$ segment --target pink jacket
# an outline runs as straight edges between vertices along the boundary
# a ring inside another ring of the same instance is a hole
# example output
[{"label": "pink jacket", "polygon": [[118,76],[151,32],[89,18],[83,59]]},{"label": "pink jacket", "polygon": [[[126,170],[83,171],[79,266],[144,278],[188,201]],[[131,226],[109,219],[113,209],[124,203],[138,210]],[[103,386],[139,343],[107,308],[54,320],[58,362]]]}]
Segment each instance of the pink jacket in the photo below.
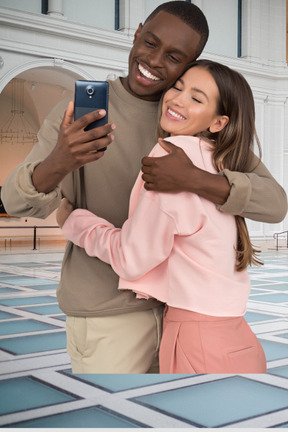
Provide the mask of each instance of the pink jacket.
[{"label": "pink jacket", "polygon": [[[121,229],[115,227],[107,221],[86,210],[79,209],[72,212],[62,228],[66,238],[86,250],[88,255],[95,256],[109,264],[120,277],[118,289],[130,289],[137,293],[139,297],[154,297],[171,306],[214,316],[240,316],[244,314],[250,290],[250,281],[247,271],[237,272],[235,268],[236,256],[235,251],[237,235],[234,216],[221,213],[213,203],[195,194],[184,192],[178,194],[158,193],[144,190],[140,172],[132,191],[130,199],[129,217]],[[169,141],[181,147],[197,167],[213,173],[217,172],[211,162],[211,151],[207,142],[194,137],[179,136],[169,137]],[[149,155],[153,156],[162,156],[167,153],[157,144]]]}]

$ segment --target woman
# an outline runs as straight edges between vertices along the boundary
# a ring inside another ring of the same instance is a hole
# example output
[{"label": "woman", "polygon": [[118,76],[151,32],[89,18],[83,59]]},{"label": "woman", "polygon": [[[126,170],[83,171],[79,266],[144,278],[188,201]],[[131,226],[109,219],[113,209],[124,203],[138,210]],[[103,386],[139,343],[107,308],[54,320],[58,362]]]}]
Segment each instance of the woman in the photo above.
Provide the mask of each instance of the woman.
[{"label": "woman", "polygon": [[[245,222],[242,218],[220,213],[214,204],[195,194],[184,192],[175,195],[145,191],[140,173],[131,194],[129,217],[121,229],[85,210],[72,211],[71,205],[64,201],[58,212],[57,219],[67,239],[84,248],[89,255],[97,257],[110,264],[120,277],[119,289],[132,289],[139,298],[155,297],[166,304],[163,322],[163,333],[160,349],[160,373],[266,373],[266,361],[262,347],[243,317],[250,291],[250,282],[246,266],[252,263],[260,263],[251,244]],[[250,88],[243,76],[225,66],[206,60],[199,60],[164,94],[160,126],[170,136],[169,141],[182,147],[196,167],[213,173],[227,169],[244,172],[253,157],[251,150],[255,137],[255,113],[253,96]],[[152,151],[151,156],[162,156],[165,152],[165,141],[159,141]]]}]

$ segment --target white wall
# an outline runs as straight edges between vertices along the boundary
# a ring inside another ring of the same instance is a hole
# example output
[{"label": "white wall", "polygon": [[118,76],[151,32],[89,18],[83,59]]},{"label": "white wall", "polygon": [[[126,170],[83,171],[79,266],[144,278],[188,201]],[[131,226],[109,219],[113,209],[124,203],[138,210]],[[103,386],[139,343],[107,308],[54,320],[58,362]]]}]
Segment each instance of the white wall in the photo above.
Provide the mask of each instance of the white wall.
[{"label": "white wall", "polygon": [[116,29],[115,28],[115,0],[83,0],[79,1],[63,0],[63,12],[65,17],[70,21],[88,25],[90,26],[112,30]]},{"label": "white wall", "polygon": [[[210,37],[206,49],[208,52],[237,57],[237,45],[238,35],[237,31],[238,19],[238,0],[196,0],[191,2],[196,4],[202,9],[206,16],[209,23],[210,31]],[[114,30],[115,0],[60,0],[61,10],[63,14],[63,18],[69,21],[103,29]],[[137,28],[139,23],[145,20],[152,11],[164,1],[162,0],[133,0],[133,2],[125,0],[120,0],[120,10],[126,10],[126,13],[135,15],[129,26],[133,31]],[[41,14],[41,0],[0,0],[0,6]]]},{"label": "white wall", "polygon": [[[41,86],[46,97],[30,97],[33,103],[29,108],[30,113],[38,124],[44,118],[46,110],[62,97],[62,90],[72,91],[75,79],[105,79],[110,72],[121,76],[127,72],[127,61],[133,38],[133,28],[146,18],[147,10],[152,4],[152,0],[122,0],[121,4],[123,31],[119,32],[101,29],[73,23],[66,19],[0,8],[0,91],[4,94],[3,90],[12,79],[20,76],[28,82],[33,81]],[[206,50],[201,57],[207,57],[226,64],[242,73],[251,85],[255,97],[257,129],[263,148],[263,160],[277,180],[288,190],[288,175],[286,167],[288,166],[288,122],[286,121],[288,112],[288,73],[285,56],[286,22],[286,0],[242,0],[245,20],[243,29],[244,57],[239,59],[232,55],[222,55]],[[251,236],[259,237],[271,237],[274,232],[288,229],[288,218],[283,222],[276,225],[262,224],[248,221]],[[8,170],[1,152],[0,161],[0,173]],[[27,223],[32,225],[36,222],[29,219],[17,220],[17,223]],[[44,224],[52,225],[55,223],[53,214]],[[209,0],[196,0],[206,7]],[[14,221],[0,220],[0,224],[10,224]],[[18,163],[20,153],[14,158],[13,163]],[[212,0],[219,5],[225,0]],[[256,38],[255,32],[260,32],[261,36]],[[48,92],[45,85],[51,86]],[[223,7],[223,13],[229,9]],[[226,22],[231,18],[227,15]],[[223,28],[218,28],[219,34]]]},{"label": "white wall", "polygon": [[41,0],[0,0],[0,7],[4,7],[35,13],[41,13]]},{"label": "white wall", "polygon": [[199,2],[192,2],[198,5],[204,13],[208,21],[210,33],[208,41],[204,51],[216,54],[233,57],[237,57],[238,53],[238,0],[202,0]]}]

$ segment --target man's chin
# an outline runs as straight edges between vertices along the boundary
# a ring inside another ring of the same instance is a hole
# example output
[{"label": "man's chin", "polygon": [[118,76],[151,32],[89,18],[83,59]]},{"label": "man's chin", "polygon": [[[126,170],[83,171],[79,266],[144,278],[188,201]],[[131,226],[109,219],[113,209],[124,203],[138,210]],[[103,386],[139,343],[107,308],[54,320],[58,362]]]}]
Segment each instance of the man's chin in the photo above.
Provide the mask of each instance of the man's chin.
[{"label": "man's chin", "polygon": [[154,82],[146,82],[148,81],[143,82],[142,80],[128,81],[128,86],[130,93],[139,98],[146,100],[154,101],[158,101],[160,98],[163,92],[162,85],[161,87]]}]

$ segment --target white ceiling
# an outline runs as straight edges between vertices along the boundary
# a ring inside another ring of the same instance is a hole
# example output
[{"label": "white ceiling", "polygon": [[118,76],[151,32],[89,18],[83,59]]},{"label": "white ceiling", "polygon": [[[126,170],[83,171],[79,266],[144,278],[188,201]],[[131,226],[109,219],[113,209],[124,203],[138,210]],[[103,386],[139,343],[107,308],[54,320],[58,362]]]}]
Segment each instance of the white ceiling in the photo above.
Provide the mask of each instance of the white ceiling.
[{"label": "white ceiling", "polygon": [[74,84],[76,79],[81,79],[80,76],[70,71],[50,67],[40,68],[40,67],[24,71],[16,77],[32,83],[39,83],[49,85],[59,86],[72,91],[74,90]]}]

